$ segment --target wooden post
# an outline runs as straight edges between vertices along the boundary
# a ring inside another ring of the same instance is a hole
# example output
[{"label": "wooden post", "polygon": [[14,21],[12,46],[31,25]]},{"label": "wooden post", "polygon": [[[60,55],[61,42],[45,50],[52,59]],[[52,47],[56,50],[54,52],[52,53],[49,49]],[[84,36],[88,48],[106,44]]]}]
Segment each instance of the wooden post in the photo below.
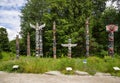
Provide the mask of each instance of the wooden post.
[{"label": "wooden post", "polygon": [[55,60],[56,58],[56,24],[54,20],[53,25],[53,56]]},{"label": "wooden post", "polygon": [[19,59],[19,37],[20,36],[16,35],[16,59]]},{"label": "wooden post", "polygon": [[30,56],[31,55],[30,50],[30,35],[28,31],[27,38],[27,56]]},{"label": "wooden post", "polygon": [[86,56],[89,56],[89,18],[87,18],[86,23]]}]

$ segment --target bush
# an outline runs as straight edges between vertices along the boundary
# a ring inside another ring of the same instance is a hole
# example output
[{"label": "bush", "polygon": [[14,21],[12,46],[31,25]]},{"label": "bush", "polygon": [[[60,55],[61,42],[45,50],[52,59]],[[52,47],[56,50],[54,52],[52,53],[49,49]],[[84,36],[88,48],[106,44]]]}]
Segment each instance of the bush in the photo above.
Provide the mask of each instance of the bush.
[{"label": "bush", "polygon": [[4,58],[3,57],[1,51],[1,47],[0,49],[0,59]]},{"label": "bush", "polygon": [[1,51],[0,54],[0,59],[4,58],[3,57]]},{"label": "bush", "polygon": [[[15,61],[8,61],[2,62],[4,61],[1,62],[0,69],[1,71],[14,72],[18,72],[22,73],[24,70],[24,66],[23,68],[24,63],[20,62],[13,60]],[[14,64],[15,65],[19,65],[19,68],[16,70],[13,69]]]},{"label": "bush", "polygon": [[15,54],[11,52],[1,52],[2,56],[2,60],[5,61],[13,60],[15,58]]}]

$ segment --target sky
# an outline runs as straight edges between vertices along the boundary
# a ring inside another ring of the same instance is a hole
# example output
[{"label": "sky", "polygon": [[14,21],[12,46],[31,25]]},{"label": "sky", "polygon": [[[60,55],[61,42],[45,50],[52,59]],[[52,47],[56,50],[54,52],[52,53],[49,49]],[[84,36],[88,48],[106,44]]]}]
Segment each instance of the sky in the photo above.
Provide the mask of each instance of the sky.
[{"label": "sky", "polygon": [[15,39],[16,35],[18,35],[18,32],[20,32],[20,17],[21,13],[20,10],[25,4],[27,0],[0,0],[0,27],[2,27],[6,28],[7,32],[8,32],[8,36],[9,40],[11,40]]},{"label": "sky", "polygon": [[[27,0],[0,0],[0,27],[5,27],[8,33],[8,36],[9,40],[12,40],[16,38],[16,35],[18,35],[20,31],[21,27],[20,26],[20,17],[21,13],[20,9],[25,5],[26,2],[27,4]],[[108,2],[107,5],[108,7],[110,4],[110,2]]]}]

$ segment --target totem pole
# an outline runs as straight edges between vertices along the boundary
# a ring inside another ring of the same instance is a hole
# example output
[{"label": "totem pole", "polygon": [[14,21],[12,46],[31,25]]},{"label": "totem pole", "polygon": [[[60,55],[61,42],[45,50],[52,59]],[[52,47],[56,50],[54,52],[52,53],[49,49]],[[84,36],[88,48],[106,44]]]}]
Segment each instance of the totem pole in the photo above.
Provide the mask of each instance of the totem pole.
[{"label": "totem pole", "polygon": [[46,27],[45,26],[45,24],[44,24],[40,26],[39,26],[37,22],[36,25],[34,25],[30,24],[30,26],[36,30],[36,56],[43,56],[43,50],[42,45],[43,47],[42,40],[42,28]]},{"label": "totem pole", "polygon": [[16,35],[16,59],[19,59],[19,37],[20,36]]},{"label": "totem pole", "polygon": [[56,58],[56,24],[54,20],[53,25],[53,56],[55,60]]},{"label": "totem pole", "polygon": [[86,23],[86,56],[89,56],[89,18],[87,18]]},{"label": "totem pole", "polygon": [[77,46],[77,44],[71,44],[71,39],[68,39],[68,44],[60,44],[64,47],[68,47],[68,57],[71,58],[71,48]]},{"label": "totem pole", "polygon": [[108,55],[112,56],[113,58],[114,52],[114,32],[117,31],[118,31],[118,26],[111,24],[106,26],[106,31],[110,32],[109,33],[108,38],[109,42],[108,49]]},{"label": "totem pole", "polygon": [[28,31],[27,38],[27,56],[30,56],[31,55],[30,50],[30,36]]}]

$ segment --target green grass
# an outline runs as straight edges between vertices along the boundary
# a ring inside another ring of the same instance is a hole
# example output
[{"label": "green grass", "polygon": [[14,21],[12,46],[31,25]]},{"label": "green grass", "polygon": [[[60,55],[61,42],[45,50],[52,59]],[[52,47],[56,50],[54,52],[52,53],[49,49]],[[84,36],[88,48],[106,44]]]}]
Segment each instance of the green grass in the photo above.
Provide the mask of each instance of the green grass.
[{"label": "green grass", "polygon": [[[97,72],[111,73],[111,74],[116,76],[120,76],[120,71],[117,71],[113,70],[113,67],[116,66],[120,67],[120,58],[112,58],[108,56],[103,57],[105,58],[94,57],[96,56],[86,58],[87,62],[88,63],[84,64],[83,61],[85,58],[81,59],[82,58],[71,58],[73,59],[67,58],[61,58],[57,59],[49,58],[45,58],[29,57],[19,57],[21,58],[17,60],[12,58],[14,57],[15,58],[14,54],[12,57],[8,55],[5,53],[3,54],[3,58],[4,59],[0,60],[0,70],[3,71],[12,72],[29,73],[46,73],[44,72],[55,70],[60,71],[65,74],[74,74],[75,69],[76,70],[85,71],[92,75],[93,75]],[[18,65],[20,66],[19,69],[16,70],[12,69],[13,65]],[[70,72],[66,71],[66,67],[71,67],[74,69]]]},{"label": "green grass", "polygon": [[2,58],[0,60],[4,61],[8,61],[9,60],[14,59],[15,55],[14,53],[10,52],[1,52],[1,54]]}]

